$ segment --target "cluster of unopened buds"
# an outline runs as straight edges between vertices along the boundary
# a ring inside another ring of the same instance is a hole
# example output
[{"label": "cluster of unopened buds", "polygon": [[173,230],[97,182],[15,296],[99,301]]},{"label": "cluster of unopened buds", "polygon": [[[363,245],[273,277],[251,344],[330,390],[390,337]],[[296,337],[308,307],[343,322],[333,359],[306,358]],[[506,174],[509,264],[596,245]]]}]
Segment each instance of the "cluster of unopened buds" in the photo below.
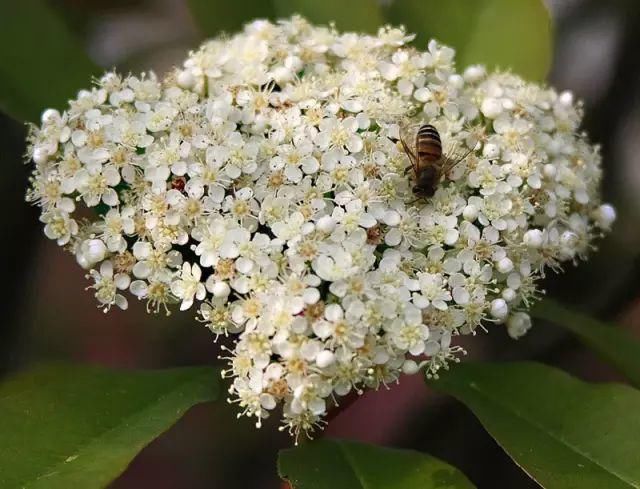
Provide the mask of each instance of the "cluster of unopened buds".
[{"label": "cluster of unopened buds", "polygon": [[[463,352],[454,338],[499,323],[516,339],[532,325],[526,309],[539,293],[537,281],[546,271],[586,256],[593,239],[609,228],[616,215],[612,207],[599,201],[600,153],[580,131],[581,111],[569,92],[558,93],[505,72],[489,73],[481,65],[455,71],[453,50],[432,40],[424,52],[407,44],[413,38],[400,28],[384,27],[375,35],[345,33],[295,17],[276,23],[256,20],[235,36],[208,41],[161,81],[152,74],[124,77],[108,72],[91,89],[81,91],[64,112],[45,110],[41,126],[31,130],[29,157],[35,165],[27,199],[40,206],[45,235],[71,251],[87,271],[100,308],[127,307],[128,293],[145,302],[150,312],[196,309],[198,318],[215,334],[235,337],[224,375],[233,378],[229,393],[245,413],[260,420],[281,406],[284,426],[295,433],[312,431],[339,397],[395,382],[402,373],[434,375]],[[420,173],[401,142],[413,146],[416,127],[431,123],[442,138],[443,159],[458,161],[434,183],[433,196],[416,195],[413,188]]]}]

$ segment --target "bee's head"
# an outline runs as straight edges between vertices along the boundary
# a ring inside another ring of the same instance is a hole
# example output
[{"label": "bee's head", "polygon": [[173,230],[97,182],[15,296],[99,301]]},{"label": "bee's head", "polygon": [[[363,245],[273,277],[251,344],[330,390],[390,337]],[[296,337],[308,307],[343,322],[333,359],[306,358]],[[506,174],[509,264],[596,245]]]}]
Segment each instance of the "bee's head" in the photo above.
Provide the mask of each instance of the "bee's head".
[{"label": "bee's head", "polygon": [[435,192],[435,186],[431,185],[420,184],[419,182],[411,188],[415,195],[422,197],[429,198],[433,196]]}]

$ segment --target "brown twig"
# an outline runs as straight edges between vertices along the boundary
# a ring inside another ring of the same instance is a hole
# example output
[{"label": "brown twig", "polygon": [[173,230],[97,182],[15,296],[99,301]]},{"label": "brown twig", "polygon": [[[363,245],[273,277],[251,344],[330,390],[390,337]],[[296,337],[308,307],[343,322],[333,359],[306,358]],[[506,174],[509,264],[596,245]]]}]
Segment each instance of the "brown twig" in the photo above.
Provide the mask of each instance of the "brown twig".
[{"label": "brown twig", "polygon": [[334,419],[338,416],[358,400],[362,396],[356,392],[352,390],[349,394],[339,399],[338,401],[329,411],[326,418],[327,423],[331,422]]}]

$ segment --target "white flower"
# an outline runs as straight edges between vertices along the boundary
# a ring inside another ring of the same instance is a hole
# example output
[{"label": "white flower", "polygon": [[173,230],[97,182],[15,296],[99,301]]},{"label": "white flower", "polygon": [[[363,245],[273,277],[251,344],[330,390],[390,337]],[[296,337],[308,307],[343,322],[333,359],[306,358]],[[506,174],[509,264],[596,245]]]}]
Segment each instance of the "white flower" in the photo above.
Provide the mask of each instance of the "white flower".
[{"label": "white flower", "polygon": [[215,265],[219,259],[232,259],[238,257],[239,253],[239,245],[243,244],[249,241],[250,235],[248,231],[218,217],[209,220],[209,222],[200,227],[194,229],[191,236],[199,243],[195,248],[196,255],[200,256],[200,264],[204,267],[210,267]]},{"label": "white flower", "polygon": [[161,102],[156,105],[155,109],[147,113],[146,122],[147,129],[152,132],[156,132],[163,131],[169,128],[173,120],[176,116],[178,112],[178,109],[168,102]]},{"label": "white flower", "polygon": [[303,214],[299,212],[295,212],[289,216],[285,220],[274,222],[272,226],[272,229],[275,236],[285,241],[290,241],[297,237],[300,237],[302,233],[302,227],[305,222]]},{"label": "white flower", "polygon": [[337,148],[345,148],[352,153],[358,153],[363,147],[362,139],[358,135],[359,124],[356,118],[351,116],[341,120],[331,117],[322,119],[319,124],[319,132],[315,138],[315,142],[319,149],[325,151]]},{"label": "white flower", "polygon": [[116,168],[112,166],[108,166],[92,170],[80,170],[77,174],[75,180],[77,188],[89,208],[98,205],[101,201],[109,206],[113,206],[119,204],[119,199],[117,194],[113,187],[119,183],[121,178]]},{"label": "white flower", "polygon": [[196,264],[191,265],[185,262],[182,266],[178,279],[174,280],[171,284],[171,290],[174,295],[182,300],[180,307],[181,310],[189,309],[193,303],[194,299],[203,300],[206,294],[205,285],[200,281],[201,277],[201,268]]},{"label": "white flower", "polygon": [[104,225],[103,237],[109,251],[114,252],[121,252],[125,251],[127,247],[127,243],[124,236],[133,234],[135,229],[133,217],[135,212],[133,208],[129,207],[120,210],[113,208],[108,211],[104,217]]},{"label": "white flower", "polygon": [[353,257],[344,247],[337,245],[328,245],[326,251],[321,254],[313,263],[313,268],[319,277],[325,281],[334,282],[349,276],[357,270],[353,263]]},{"label": "white flower", "polygon": [[163,245],[154,247],[152,244],[146,241],[137,241],[132,248],[132,252],[137,261],[132,269],[133,275],[138,278],[145,279],[151,278],[165,281],[171,277],[172,273],[170,269],[179,267],[182,263],[182,254],[178,251],[169,249]]},{"label": "white flower", "polygon": [[40,219],[45,224],[44,231],[45,235],[50,239],[55,239],[60,246],[67,244],[73,235],[76,235],[78,231],[78,225],[74,219],[70,218],[68,214],[62,211],[53,210],[53,211],[44,212]]},{"label": "white flower", "polygon": [[126,298],[117,291],[121,290],[125,290],[129,287],[130,279],[128,275],[122,273],[118,273],[114,275],[113,266],[110,261],[104,261],[101,265],[99,271],[93,270],[89,272],[90,276],[96,282],[90,287],[96,290],[95,296],[99,303],[99,307],[103,307],[105,312],[109,310],[111,306],[115,304],[120,308],[124,310],[128,308],[128,302]]},{"label": "white flower", "polygon": [[421,314],[419,310],[408,306],[408,310],[405,313],[404,317],[395,319],[389,327],[391,340],[398,348],[408,351],[412,355],[421,355],[425,349],[425,342],[429,336],[429,329],[426,325],[422,324]]},{"label": "white flower", "polygon": [[270,162],[270,168],[277,171],[283,169],[284,174],[290,182],[299,183],[304,174],[312,174],[318,171],[320,165],[318,161],[313,155],[314,146],[310,139],[301,135],[294,138],[293,144],[285,144],[278,146],[277,155],[272,158]]},{"label": "white flower", "polygon": [[450,291],[446,288],[446,284],[444,278],[441,274],[422,273],[418,273],[417,276],[419,284],[421,295],[414,298],[414,303],[417,298],[419,303],[423,308],[431,304],[437,309],[444,310],[448,307],[447,302],[451,300],[452,298]]}]

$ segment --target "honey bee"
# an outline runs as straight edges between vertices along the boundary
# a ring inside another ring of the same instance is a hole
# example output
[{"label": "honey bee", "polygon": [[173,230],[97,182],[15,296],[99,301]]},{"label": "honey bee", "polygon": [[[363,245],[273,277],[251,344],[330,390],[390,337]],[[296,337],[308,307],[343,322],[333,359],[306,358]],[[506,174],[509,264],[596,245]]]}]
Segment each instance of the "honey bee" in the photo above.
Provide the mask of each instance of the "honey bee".
[{"label": "honey bee", "polygon": [[415,178],[415,182],[412,188],[413,193],[419,198],[429,198],[434,195],[438,185],[455,166],[467,157],[471,150],[458,159],[451,158],[443,154],[441,138],[437,129],[432,124],[422,124],[416,134],[413,150],[401,135],[400,141],[404,151],[410,159]]}]

